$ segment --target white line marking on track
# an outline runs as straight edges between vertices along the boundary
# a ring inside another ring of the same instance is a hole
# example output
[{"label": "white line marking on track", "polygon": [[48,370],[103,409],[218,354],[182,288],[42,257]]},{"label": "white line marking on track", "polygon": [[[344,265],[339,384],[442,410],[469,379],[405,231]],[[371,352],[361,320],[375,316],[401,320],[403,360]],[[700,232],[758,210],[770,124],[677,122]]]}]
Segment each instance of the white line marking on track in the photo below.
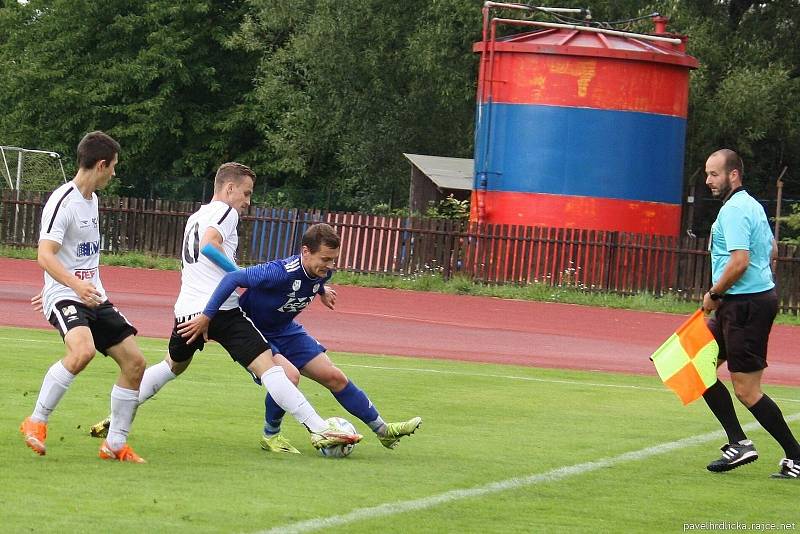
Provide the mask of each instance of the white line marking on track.
[{"label": "white line marking on track", "polygon": [[[412,511],[427,509],[457,501],[560,480],[628,462],[641,460],[658,455],[724,438],[725,434],[721,430],[693,436],[598,460],[556,468],[546,472],[522,477],[517,477],[470,488],[453,490],[417,499],[388,503],[370,507],[356,509],[345,514],[307,520],[283,525],[259,532],[256,534],[302,533],[353,523],[362,520],[370,520]],[[751,431],[761,427],[756,423],[751,423],[743,426],[746,431]],[[800,412],[786,418],[788,422],[800,420]]]},{"label": "white line marking on track", "polygon": [[481,324],[429,319],[371,312],[343,311],[337,312],[343,315],[351,315],[367,317],[373,317],[405,321],[443,326],[449,326],[482,330],[500,331],[517,332],[526,334],[539,335],[543,334],[564,337],[570,337],[567,335],[559,332],[541,331],[532,331],[519,328],[491,326]]}]

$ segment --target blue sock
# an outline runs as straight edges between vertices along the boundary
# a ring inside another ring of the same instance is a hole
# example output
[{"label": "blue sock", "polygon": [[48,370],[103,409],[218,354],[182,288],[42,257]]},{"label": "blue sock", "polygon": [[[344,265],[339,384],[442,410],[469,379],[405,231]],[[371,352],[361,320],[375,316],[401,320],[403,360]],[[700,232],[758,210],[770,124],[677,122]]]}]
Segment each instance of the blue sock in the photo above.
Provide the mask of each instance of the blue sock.
[{"label": "blue sock", "polygon": [[350,413],[369,426],[373,430],[377,432],[384,423],[379,414],[365,393],[351,381],[348,381],[346,387],[338,393],[332,393],[338,402]]},{"label": "blue sock", "polygon": [[268,436],[279,434],[283,416],[285,412],[273,399],[269,393],[265,396],[265,419],[264,434]]}]

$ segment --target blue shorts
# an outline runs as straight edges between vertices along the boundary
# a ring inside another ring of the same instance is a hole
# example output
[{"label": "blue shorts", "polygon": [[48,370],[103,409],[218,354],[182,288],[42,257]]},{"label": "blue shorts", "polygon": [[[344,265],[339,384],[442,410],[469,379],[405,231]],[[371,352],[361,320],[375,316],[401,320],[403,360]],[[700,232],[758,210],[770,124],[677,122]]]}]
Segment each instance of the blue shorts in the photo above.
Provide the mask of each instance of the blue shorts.
[{"label": "blue shorts", "polygon": [[[321,353],[325,353],[327,349],[305,331],[302,325],[298,323],[292,322],[288,327],[277,333],[271,333],[261,332],[267,339],[274,354],[281,354],[298,369],[302,369],[305,366],[313,359]],[[261,379],[249,370],[248,371],[256,384],[261,385]]]},{"label": "blue shorts", "polygon": [[302,325],[293,322],[285,329],[276,334],[263,332],[272,347],[273,353],[282,355],[296,367],[301,369],[320,353],[324,353],[327,349],[314,338],[307,333]]}]

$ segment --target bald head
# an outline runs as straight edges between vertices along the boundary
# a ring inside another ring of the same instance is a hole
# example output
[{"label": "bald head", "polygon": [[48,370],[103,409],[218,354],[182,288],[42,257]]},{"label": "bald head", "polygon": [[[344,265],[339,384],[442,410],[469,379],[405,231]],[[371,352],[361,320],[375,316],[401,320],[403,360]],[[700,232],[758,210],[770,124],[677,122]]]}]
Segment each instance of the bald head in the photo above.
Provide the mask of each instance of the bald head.
[{"label": "bald head", "polygon": [[732,150],[725,148],[723,148],[712,153],[709,157],[709,159],[713,157],[720,157],[723,161],[725,172],[729,173],[735,170],[739,173],[740,180],[743,179],[743,164],[742,160],[738,154]]}]

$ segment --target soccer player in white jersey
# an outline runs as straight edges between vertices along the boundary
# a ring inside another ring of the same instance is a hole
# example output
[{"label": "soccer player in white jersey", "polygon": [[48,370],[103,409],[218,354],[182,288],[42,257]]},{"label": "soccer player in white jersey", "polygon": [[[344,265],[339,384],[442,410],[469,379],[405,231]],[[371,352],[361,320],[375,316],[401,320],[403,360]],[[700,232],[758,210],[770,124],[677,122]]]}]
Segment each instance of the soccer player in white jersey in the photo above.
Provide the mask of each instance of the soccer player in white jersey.
[{"label": "soccer player in white jersey", "polygon": [[[176,331],[177,325],[201,313],[225,272],[199,252],[208,245],[234,262],[238,241],[237,227],[240,214],[248,209],[256,175],[245,165],[232,162],[221,165],[215,177],[214,195],[211,201],[189,217],[184,232],[182,255],[183,263],[181,289],[174,308],[175,321],[167,355],[163,361],[146,369],[139,395],[140,404],[157,393],[165,384],[187,369],[196,351],[203,349],[206,339],[201,337],[189,343]],[[221,344],[233,359],[259,378],[277,404],[306,426],[311,433],[312,444],[318,448],[339,444],[356,443],[363,436],[343,432],[329,426],[286,375],[284,369],[273,361],[269,343],[240,308],[237,293],[232,292],[221,306],[221,310],[209,327],[207,337]],[[92,426],[92,436],[101,437],[106,433],[108,419]]]},{"label": "soccer player in white jersey", "polygon": [[145,462],[127,445],[127,437],[138,406],[138,392],[146,362],[133,337],[138,332],[108,299],[99,276],[99,254],[100,242],[98,200],[95,191],[106,186],[114,175],[120,147],[115,140],[103,132],[96,131],[86,134],[78,145],[77,154],[78,171],[74,179],[55,190],[49,198],[43,211],[38,249],[38,263],[45,270],[42,303],[44,315],[62,336],[66,347],[65,357],[52,365],[45,375],[33,413],[22,422],[20,429],[28,446],[39,455],[46,455],[45,442],[49,417],[77,375],[89,364],[97,350],[113,358],[120,368],[120,375],[111,392],[111,420],[107,438],[100,447],[99,456],[104,459],[141,463]]}]

